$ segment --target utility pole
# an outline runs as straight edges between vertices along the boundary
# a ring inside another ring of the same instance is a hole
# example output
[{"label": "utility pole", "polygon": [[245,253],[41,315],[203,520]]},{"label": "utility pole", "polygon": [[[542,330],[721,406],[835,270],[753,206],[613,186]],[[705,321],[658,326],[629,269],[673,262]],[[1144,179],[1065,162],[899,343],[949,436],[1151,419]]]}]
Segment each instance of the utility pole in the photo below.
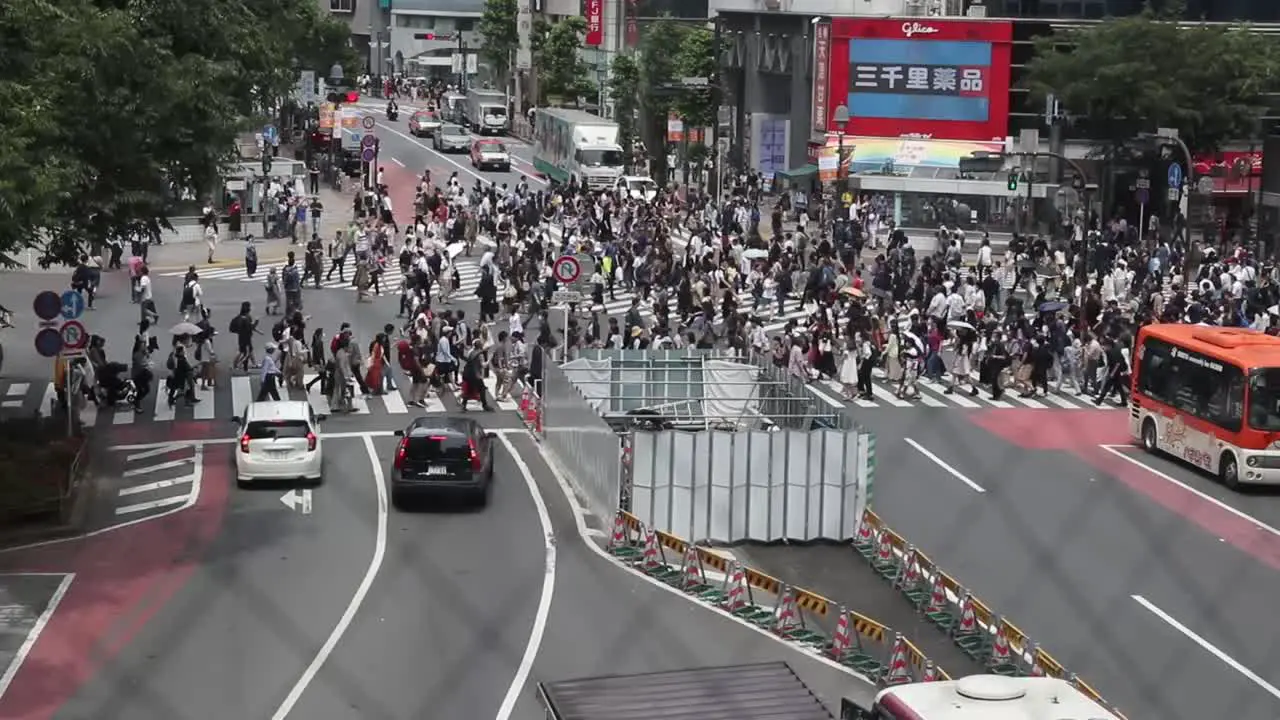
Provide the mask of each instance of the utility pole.
[{"label": "utility pole", "polygon": [[720,110],[723,100],[723,91],[721,85],[721,65],[722,17],[718,12],[714,20],[713,39],[713,57],[714,61],[711,80],[711,98],[715,119],[712,130],[712,165],[711,170],[712,176],[709,183],[709,194],[713,200],[718,200],[721,190],[722,162],[720,144],[720,129],[721,123]]},{"label": "utility pole", "polygon": [[457,33],[457,49],[460,60],[460,64],[458,76],[458,85],[460,92],[466,92],[466,83],[467,49],[463,35],[463,33],[460,29]]}]

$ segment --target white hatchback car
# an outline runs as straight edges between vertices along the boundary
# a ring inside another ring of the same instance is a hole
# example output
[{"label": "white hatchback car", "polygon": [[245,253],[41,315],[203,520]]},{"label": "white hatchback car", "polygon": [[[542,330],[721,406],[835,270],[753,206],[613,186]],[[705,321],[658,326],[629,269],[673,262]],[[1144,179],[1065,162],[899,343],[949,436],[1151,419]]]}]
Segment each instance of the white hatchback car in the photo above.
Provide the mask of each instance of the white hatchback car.
[{"label": "white hatchback car", "polygon": [[319,483],[322,477],[323,459],[319,423],[325,417],[315,413],[307,401],[267,401],[250,403],[245,409],[243,416],[232,418],[239,428],[236,454],[237,484],[243,487],[260,480],[304,480]]}]

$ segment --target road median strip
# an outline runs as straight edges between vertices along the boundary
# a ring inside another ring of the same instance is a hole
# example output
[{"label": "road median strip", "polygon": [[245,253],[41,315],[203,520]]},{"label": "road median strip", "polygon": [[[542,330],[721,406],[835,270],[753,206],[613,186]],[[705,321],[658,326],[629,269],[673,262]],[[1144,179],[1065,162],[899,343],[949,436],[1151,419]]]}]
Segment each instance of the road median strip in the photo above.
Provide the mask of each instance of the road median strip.
[{"label": "road median strip", "polygon": [[[649,528],[635,515],[618,510],[605,549],[629,568],[672,586],[711,607],[770,632],[809,651],[835,661],[883,687],[916,682],[947,680],[952,678],[900,632],[822,596],[746,566],[711,549],[693,544],[666,532]],[[1044,676],[1064,679],[1102,705],[1111,707],[1092,686],[1078,678],[1012,623],[1002,618],[868,510],[864,516],[852,547],[886,580],[894,585],[926,620],[990,673],[1018,677]]]}]

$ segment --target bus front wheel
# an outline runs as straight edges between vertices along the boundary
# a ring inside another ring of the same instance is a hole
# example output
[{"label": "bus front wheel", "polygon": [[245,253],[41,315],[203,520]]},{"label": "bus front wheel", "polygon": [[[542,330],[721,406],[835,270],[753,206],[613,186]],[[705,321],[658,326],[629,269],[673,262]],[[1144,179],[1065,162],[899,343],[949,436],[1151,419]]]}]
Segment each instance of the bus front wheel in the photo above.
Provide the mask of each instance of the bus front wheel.
[{"label": "bus front wheel", "polygon": [[1154,421],[1147,417],[1142,426],[1141,439],[1142,445],[1145,450],[1150,453],[1158,453],[1158,438],[1156,425]]},{"label": "bus front wheel", "polygon": [[1229,452],[1224,452],[1220,459],[1220,477],[1222,482],[1227,488],[1239,491],[1241,484],[1239,474],[1238,464],[1234,455]]}]

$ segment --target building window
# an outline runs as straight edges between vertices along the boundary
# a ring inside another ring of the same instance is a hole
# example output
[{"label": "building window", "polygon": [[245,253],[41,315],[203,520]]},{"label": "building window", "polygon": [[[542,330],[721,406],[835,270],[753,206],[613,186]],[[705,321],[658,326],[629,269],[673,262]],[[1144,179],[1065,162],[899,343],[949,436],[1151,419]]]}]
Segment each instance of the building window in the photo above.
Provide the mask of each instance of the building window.
[{"label": "building window", "polygon": [[355,8],[354,9],[355,0],[329,0],[329,3],[331,12],[354,12]]}]

